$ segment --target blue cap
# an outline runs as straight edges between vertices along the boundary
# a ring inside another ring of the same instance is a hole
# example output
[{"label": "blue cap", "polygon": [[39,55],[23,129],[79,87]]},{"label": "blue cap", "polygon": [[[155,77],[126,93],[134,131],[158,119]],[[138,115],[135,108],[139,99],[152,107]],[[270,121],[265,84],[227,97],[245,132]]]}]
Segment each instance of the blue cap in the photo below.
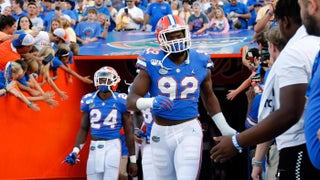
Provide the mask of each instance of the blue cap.
[{"label": "blue cap", "polygon": [[71,9],[72,11],[75,7],[75,1],[73,0],[65,0],[65,2],[67,2],[71,4]]},{"label": "blue cap", "polygon": [[17,39],[12,40],[12,45],[17,48],[20,47],[24,46],[28,46],[33,45],[35,40],[34,39],[32,35],[28,34],[20,34]]}]

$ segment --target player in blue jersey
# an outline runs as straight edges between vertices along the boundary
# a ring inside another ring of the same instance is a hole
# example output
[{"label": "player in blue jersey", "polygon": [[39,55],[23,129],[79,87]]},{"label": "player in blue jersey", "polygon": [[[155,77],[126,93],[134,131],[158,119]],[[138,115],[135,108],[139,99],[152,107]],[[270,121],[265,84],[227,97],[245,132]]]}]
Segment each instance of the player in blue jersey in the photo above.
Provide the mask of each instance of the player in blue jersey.
[{"label": "player in blue jersey", "polygon": [[[209,114],[220,130],[222,134],[231,134],[236,133],[234,129],[230,128],[226,122],[217,99],[213,92],[210,69],[212,68],[213,64],[208,54],[197,50],[190,49],[191,43],[190,33],[187,25],[178,16],[168,15],[161,18],[157,25],[156,35],[161,48],[161,50],[156,50],[148,49],[138,57],[137,66],[140,70],[133,83],[127,101],[127,106],[132,109],[141,110],[152,108],[152,112],[155,122],[152,127],[150,140],[152,151],[152,158],[157,179],[197,179],[201,159],[202,145],[202,129],[198,119],[198,102],[200,95]],[[143,97],[149,92],[151,97],[147,98]]]},{"label": "player in blue jersey", "polygon": [[130,113],[125,105],[127,95],[123,93],[119,93],[115,91],[120,81],[120,78],[115,70],[111,67],[105,66],[96,71],[94,75],[94,83],[98,90],[95,92],[89,93],[82,97],[80,108],[82,112],[81,124],[73,150],[64,161],[72,165],[74,165],[78,160],[79,153],[85,142],[89,131],[91,132],[91,138],[89,154],[87,165],[87,180],[93,179],[95,180],[99,179],[104,180],[117,179],[119,175],[119,169],[121,154],[120,129],[124,127],[126,137],[126,141],[130,156],[129,175],[134,176],[137,174],[137,168],[135,154],[134,141],[132,133],[132,123],[130,119]]}]

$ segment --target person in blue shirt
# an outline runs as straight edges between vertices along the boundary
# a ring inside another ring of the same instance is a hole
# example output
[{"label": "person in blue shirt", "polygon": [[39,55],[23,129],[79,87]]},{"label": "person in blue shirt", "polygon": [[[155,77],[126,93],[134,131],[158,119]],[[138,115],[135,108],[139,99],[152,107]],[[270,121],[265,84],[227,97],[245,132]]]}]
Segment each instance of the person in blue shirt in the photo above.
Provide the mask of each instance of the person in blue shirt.
[{"label": "person in blue shirt", "polygon": [[104,6],[104,0],[95,0],[94,5],[95,6],[90,6],[86,8],[87,9],[83,12],[82,16],[83,14],[83,19],[86,19],[88,15],[89,11],[87,10],[94,8],[92,9],[96,9],[98,13],[102,13],[106,15],[108,18],[110,15],[110,13],[108,8]]},{"label": "person in blue shirt", "polygon": [[146,26],[150,19],[150,21],[152,27],[151,31],[155,31],[157,23],[158,23],[159,19],[166,15],[172,14],[171,6],[166,2],[163,1],[165,0],[156,0],[155,2],[151,3],[148,7],[146,13],[145,11],[145,16],[143,25],[141,29],[144,31],[147,27]]},{"label": "person in blue shirt", "polygon": [[[161,50],[148,49],[139,56],[136,66],[141,70],[135,78],[130,92],[127,99],[127,107],[134,110],[141,110],[152,108],[152,112],[154,119],[150,137],[150,142],[152,150],[152,158],[157,179],[197,179],[198,174],[200,167],[202,148],[202,128],[197,118],[199,114],[198,109],[198,102],[201,95],[205,107],[222,134],[234,134],[235,130],[229,127],[223,115],[217,98],[213,92],[211,76],[211,70],[213,63],[209,55],[201,50],[191,49],[191,37],[189,29],[185,22],[177,16],[167,15],[160,19],[157,25],[156,36],[160,46]],[[150,98],[143,97],[149,92]]]},{"label": "person in blue shirt", "polygon": [[71,153],[66,157],[65,162],[71,165],[75,164],[79,161],[78,157],[81,149],[86,141],[89,131],[91,135],[91,139],[88,159],[87,164],[87,180],[100,179],[118,179],[121,154],[120,128],[124,127],[126,142],[130,156],[129,173],[130,176],[136,176],[137,172],[137,167],[135,153],[134,140],[132,130],[132,122],[130,118],[130,113],[125,105],[127,96],[126,94],[116,92],[120,78],[117,73],[112,67],[104,66],[95,72],[94,77],[94,84],[97,89],[97,91],[89,93],[83,96],[80,103],[80,108],[82,112],[81,124],[74,147]]},{"label": "person in blue shirt", "polygon": [[251,17],[251,15],[247,6],[241,2],[238,2],[238,0],[230,0],[230,2],[223,6],[223,9],[225,13],[229,20],[230,28],[232,28],[234,22],[238,22],[236,21],[239,20],[241,24],[241,28],[239,29],[246,29],[248,28],[248,24],[247,22]]},{"label": "person in blue shirt", "polygon": [[[320,112],[319,114],[320,106],[320,95],[319,97],[320,89],[320,85],[319,81],[320,77],[320,70],[319,65],[320,54],[318,54],[314,62],[312,71],[312,75],[307,91],[308,101],[305,112],[305,123],[304,121],[306,143],[309,157],[313,165],[320,171]],[[302,17],[302,21],[306,28],[307,32],[311,35],[320,36],[320,26],[318,20],[320,17],[320,2],[315,0],[298,0],[299,4],[301,8],[300,13]]]},{"label": "person in blue shirt", "polygon": [[88,44],[88,43],[97,41],[100,36],[101,31],[101,27],[100,23],[96,20],[98,14],[96,9],[91,8],[91,9],[88,10],[88,20],[81,22],[78,24],[75,30],[75,32],[77,36],[77,42],[82,44],[83,45]]}]

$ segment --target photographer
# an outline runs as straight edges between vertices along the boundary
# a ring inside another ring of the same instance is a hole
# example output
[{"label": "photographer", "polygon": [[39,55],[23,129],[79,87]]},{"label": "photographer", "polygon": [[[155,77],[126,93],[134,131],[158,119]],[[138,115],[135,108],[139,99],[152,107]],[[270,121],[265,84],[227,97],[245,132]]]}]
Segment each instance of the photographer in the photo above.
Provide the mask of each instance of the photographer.
[{"label": "photographer", "polygon": [[127,5],[126,7],[120,9],[116,18],[116,30],[121,31],[132,31],[140,29],[140,26],[143,22],[144,18],[143,11],[135,6],[134,0],[128,0],[126,1]]}]

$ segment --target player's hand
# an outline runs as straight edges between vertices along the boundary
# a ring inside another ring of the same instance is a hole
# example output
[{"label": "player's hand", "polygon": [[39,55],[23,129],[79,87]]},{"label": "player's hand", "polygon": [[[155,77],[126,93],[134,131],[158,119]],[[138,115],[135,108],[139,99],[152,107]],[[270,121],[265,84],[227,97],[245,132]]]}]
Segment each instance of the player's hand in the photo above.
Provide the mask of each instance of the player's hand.
[{"label": "player's hand", "polygon": [[131,177],[133,177],[137,176],[138,168],[136,163],[129,163],[129,172],[128,172]]},{"label": "player's hand", "polygon": [[153,106],[152,107],[153,109],[157,109],[165,111],[171,111],[173,106],[174,105],[172,100],[165,96],[164,96],[158,95],[160,96],[156,96],[153,102]]},{"label": "player's hand", "polygon": [[75,152],[71,152],[65,159],[64,162],[65,162],[71,165],[74,165],[80,161],[78,158],[78,156]]},{"label": "player's hand", "polygon": [[222,136],[218,137],[214,137],[214,142],[215,140],[218,144],[213,147],[210,151],[210,156],[213,161],[214,159],[214,162],[224,162],[228,160],[232,157],[239,153],[238,152],[236,148],[234,146],[232,142],[231,136]]}]

